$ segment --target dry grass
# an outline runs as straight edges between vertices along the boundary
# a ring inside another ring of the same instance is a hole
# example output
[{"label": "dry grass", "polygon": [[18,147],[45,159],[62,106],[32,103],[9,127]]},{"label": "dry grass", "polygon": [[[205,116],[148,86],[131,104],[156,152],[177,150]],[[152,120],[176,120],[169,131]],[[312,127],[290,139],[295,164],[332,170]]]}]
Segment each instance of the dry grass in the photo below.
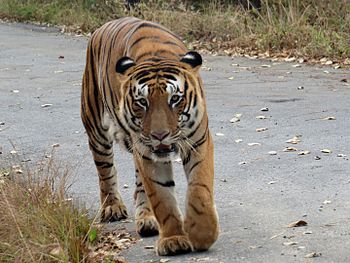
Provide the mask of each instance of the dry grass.
[{"label": "dry grass", "polygon": [[35,172],[22,171],[18,166],[10,169],[0,169],[0,209],[1,213],[0,222],[0,262],[83,262],[87,261],[87,243],[86,239],[92,220],[88,217],[85,209],[72,202],[67,196],[67,180],[70,176],[67,168],[60,168],[51,161],[49,164],[38,167]]},{"label": "dry grass", "polygon": [[327,57],[334,60],[344,60],[350,57],[350,0],[262,0],[262,7],[260,11],[254,10],[245,10],[241,6],[232,4],[234,0],[183,0],[179,1],[149,0],[142,2],[133,10],[126,9],[122,0],[107,1],[97,0],[0,0],[0,17],[14,18],[21,21],[39,21],[59,25],[65,25],[74,30],[80,30],[84,32],[90,32],[109,20],[123,16],[132,15],[161,23],[183,37],[187,42],[193,42],[196,48],[204,47],[210,51],[225,50],[229,54],[239,50],[259,53],[281,54],[285,56],[301,56],[311,58],[318,58]]}]

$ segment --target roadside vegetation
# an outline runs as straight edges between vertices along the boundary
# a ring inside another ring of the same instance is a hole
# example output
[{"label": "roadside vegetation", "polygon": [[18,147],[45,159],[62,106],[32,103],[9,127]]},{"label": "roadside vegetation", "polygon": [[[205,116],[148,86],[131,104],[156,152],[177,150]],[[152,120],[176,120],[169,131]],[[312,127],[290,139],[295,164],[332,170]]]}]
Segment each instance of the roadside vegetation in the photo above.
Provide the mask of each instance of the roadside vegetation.
[{"label": "roadside vegetation", "polygon": [[229,55],[238,53],[254,55],[263,54],[267,57],[274,56],[288,57],[292,56],[318,60],[325,57],[335,61],[343,61],[350,63],[350,0],[261,0],[261,9],[245,8],[236,2],[243,2],[246,0],[216,0],[212,1],[194,0],[167,1],[163,0],[144,0],[126,9],[126,1],[120,0],[103,1],[99,0],[0,0],[0,18],[20,21],[39,22],[62,26],[64,31],[72,31],[80,33],[89,33],[107,21],[125,16],[131,15],[161,23],[183,37],[193,48],[204,49],[214,52],[218,51]]},{"label": "roadside vegetation", "polygon": [[82,204],[77,203],[74,199],[68,197],[69,182],[72,178],[71,168],[58,165],[50,158],[45,164],[41,164],[33,170],[16,165],[11,165],[7,167],[0,166],[0,262],[39,262],[69,262],[73,263],[92,262],[113,262],[120,263],[125,262],[118,254],[136,241],[125,231],[106,230],[96,223],[93,217]]},{"label": "roadside vegetation", "polygon": [[89,231],[92,221],[88,216],[85,209],[72,202],[72,200],[67,198],[67,189],[68,169],[61,169],[51,163],[38,167],[34,172],[23,170],[22,167],[16,165],[8,168],[2,167],[0,170],[0,209],[1,213],[0,222],[0,262],[84,262],[87,249],[86,242]]}]

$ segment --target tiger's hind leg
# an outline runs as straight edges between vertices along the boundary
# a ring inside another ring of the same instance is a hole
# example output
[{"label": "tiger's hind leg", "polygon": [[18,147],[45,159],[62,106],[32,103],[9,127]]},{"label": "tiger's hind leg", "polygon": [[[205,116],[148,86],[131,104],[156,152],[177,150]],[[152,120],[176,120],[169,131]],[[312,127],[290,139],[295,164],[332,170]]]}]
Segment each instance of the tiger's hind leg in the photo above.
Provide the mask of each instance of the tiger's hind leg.
[{"label": "tiger's hind leg", "polygon": [[135,181],[136,186],[134,195],[135,209],[135,218],[137,231],[140,235],[145,237],[150,236],[158,235],[158,224],[156,219],[152,211],[146,194],[143,185],[142,181],[139,174],[139,170],[135,168],[136,183]]}]

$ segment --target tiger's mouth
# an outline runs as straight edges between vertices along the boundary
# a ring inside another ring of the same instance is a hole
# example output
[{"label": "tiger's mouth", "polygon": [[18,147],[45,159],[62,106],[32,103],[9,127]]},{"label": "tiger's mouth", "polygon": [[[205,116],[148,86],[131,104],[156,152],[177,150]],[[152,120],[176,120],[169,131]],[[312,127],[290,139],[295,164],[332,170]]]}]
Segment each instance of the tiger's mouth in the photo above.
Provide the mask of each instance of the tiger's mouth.
[{"label": "tiger's mouth", "polygon": [[175,144],[168,145],[160,143],[156,146],[151,148],[152,153],[162,156],[162,155],[165,156],[172,152],[174,152],[176,151],[176,147]]}]

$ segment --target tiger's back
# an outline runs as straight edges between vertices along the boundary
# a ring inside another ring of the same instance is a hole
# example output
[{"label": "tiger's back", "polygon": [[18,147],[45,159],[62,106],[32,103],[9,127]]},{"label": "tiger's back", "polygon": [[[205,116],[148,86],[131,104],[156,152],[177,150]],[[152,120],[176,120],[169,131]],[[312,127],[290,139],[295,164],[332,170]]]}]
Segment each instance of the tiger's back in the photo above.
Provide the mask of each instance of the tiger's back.
[{"label": "tiger's back", "polygon": [[[218,222],[213,195],[213,177],[214,173],[213,154],[213,146],[209,129],[203,87],[199,72],[202,60],[197,52],[188,52],[181,39],[165,28],[155,23],[129,17],[109,22],[94,32],[88,44],[86,65],[83,78],[81,102],[81,114],[83,123],[89,138],[89,144],[99,176],[101,209],[101,221],[119,220],[127,217],[126,209],[118,190],[117,173],[114,163],[113,143],[116,139],[133,154],[135,166],[136,186],[134,197],[135,201],[135,220],[139,234],[145,236],[161,234],[157,244],[157,252],[161,255],[169,255],[198,250],[208,249],[218,236]],[[171,160],[177,155],[181,156],[188,182],[186,215],[184,220],[176,201]]]}]

